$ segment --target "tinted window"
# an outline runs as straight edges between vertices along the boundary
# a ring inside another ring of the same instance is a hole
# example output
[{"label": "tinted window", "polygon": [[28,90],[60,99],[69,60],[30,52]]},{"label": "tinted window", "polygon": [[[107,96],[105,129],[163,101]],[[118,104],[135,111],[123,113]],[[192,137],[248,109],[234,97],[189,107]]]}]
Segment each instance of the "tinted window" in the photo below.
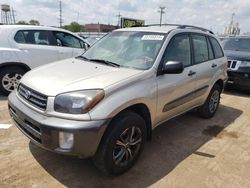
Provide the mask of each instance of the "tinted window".
[{"label": "tinted window", "polygon": [[209,56],[209,60],[215,59],[214,58],[214,56],[211,44],[209,40],[208,39],[207,37],[208,48]]},{"label": "tinted window", "polygon": [[29,30],[25,31],[18,31],[14,38],[15,41],[19,43],[28,44],[45,45],[55,45],[56,42],[52,35],[49,31],[41,30]]},{"label": "tinted window", "polygon": [[22,31],[18,31],[15,36],[14,39],[17,43],[26,43],[25,37],[23,32]]},{"label": "tinted window", "polygon": [[224,47],[225,50],[239,51],[243,51],[250,52],[250,38],[226,38],[228,39],[224,39],[223,43],[222,43]]},{"label": "tinted window", "polygon": [[191,63],[190,43],[188,35],[180,35],[176,36],[171,40],[169,45],[164,55],[164,62],[171,61],[175,61],[183,63],[184,66],[189,66]]},{"label": "tinted window", "polygon": [[211,37],[210,36],[210,40],[214,51],[215,58],[219,58],[224,56],[222,49],[220,45],[217,40]]},{"label": "tinted window", "polygon": [[208,61],[209,57],[207,44],[206,37],[201,35],[192,35],[193,46],[194,52],[194,61],[196,64],[199,63],[203,62]]},{"label": "tinted window", "polygon": [[84,48],[81,44],[79,39],[67,33],[61,32],[54,32],[54,36],[55,36],[57,42],[57,46],[69,47],[74,48]]}]

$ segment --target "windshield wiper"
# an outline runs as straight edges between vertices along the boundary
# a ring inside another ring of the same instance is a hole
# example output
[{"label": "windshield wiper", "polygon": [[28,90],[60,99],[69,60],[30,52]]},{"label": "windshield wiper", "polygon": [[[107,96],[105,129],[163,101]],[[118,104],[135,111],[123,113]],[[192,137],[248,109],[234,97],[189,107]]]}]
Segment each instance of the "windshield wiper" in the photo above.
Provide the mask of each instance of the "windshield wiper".
[{"label": "windshield wiper", "polygon": [[89,60],[87,57],[81,55],[81,56],[74,57],[78,59]]},{"label": "windshield wiper", "polygon": [[96,62],[108,65],[115,67],[120,67],[120,65],[113,62],[101,59],[87,59],[90,61]]},{"label": "windshield wiper", "polygon": [[79,57],[75,57],[77,58],[85,60],[90,61],[101,63],[107,65],[109,65],[115,67],[120,67],[120,65],[110,61],[99,59],[88,59],[87,57],[83,56],[77,56]]}]

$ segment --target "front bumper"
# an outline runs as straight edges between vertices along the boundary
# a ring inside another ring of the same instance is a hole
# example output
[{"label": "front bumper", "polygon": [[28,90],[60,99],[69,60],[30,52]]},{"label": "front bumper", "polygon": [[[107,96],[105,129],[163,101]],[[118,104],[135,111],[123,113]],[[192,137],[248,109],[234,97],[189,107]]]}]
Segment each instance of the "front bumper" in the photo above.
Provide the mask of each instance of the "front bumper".
[{"label": "front bumper", "polygon": [[[14,123],[21,132],[25,135],[34,143],[39,146],[43,148],[54,152],[68,155],[72,155],[84,158],[92,157],[96,152],[98,148],[100,142],[108,123],[108,120],[88,121],[78,121],[62,119],[61,118],[49,117],[34,111],[21,102],[13,91],[8,98],[9,107],[9,111]],[[59,133],[60,131],[72,133],[74,134],[74,144],[71,150],[67,150],[63,149],[59,147]]]},{"label": "front bumper", "polygon": [[248,69],[246,70],[232,71],[228,71],[228,82],[226,83],[231,84],[238,86],[250,89],[250,68],[248,71]]}]

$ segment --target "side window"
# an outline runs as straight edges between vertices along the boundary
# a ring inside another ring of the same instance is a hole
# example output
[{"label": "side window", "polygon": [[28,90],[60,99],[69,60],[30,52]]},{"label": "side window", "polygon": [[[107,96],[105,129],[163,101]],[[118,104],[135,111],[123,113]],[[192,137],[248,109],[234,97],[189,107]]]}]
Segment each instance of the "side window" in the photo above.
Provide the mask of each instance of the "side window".
[{"label": "side window", "polygon": [[20,43],[25,44],[26,42],[25,37],[23,31],[18,31],[15,36],[14,39],[17,43]]},{"label": "side window", "polygon": [[183,35],[178,35],[172,38],[165,52],[164,57],[164,62],[171,61],[177,61],[183,63],[183,64],[185,67],[191,65],[191,56],[190,43],[189,36],[185,34]]},{"label": "side window", "polygon": [[40,45],[52,45],[54,44],[52,40],[53,40],[52,36],[51,36],[49,31],[35,31],[34,34],[34,38],[35,44]]},{"label": "side window", "polygon": [[67,33],[61,32],[54,32],[54,35],[56,39],[57,46],[69,47],[74,48],[82,48],[80,41],[80,40],[73,36]]},{"label": "side window", "polygon": [[202,35],[192,35],[192,39],[194,52],[194,60],[195,64],[201,63],[209,60],[208,49],[206,37]]},{"label": "side window", "polygon": [[215,57],[215,58],[219,58],[224,56],[222,49],[220,45],[216,39],[212,37],[209,37],[214,51]]},{"label": "side window", "polygon": [[53,45],[57,42],[55,40],[49,31],[41,30],[28,30],[24,31],[18,31],[14,38],[14,40],[18,43],[28,44],[43,45]]},{"label": "side window", "polygon": [[208,48],[209,56],[209,60],[213,60],[214,58],[214,56],[211,44],[208,38],[207,39]]}]

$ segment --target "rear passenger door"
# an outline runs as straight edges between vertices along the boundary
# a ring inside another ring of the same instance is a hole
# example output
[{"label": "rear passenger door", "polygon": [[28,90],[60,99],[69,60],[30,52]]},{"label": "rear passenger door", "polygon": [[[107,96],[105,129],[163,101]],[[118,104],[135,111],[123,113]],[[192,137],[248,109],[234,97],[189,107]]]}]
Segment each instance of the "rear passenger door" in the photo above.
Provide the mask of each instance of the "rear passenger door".
[{"label": "rear passenger door", "polygon": [[184,67],[185,67],[183,72],[179,74],[165,74],[157,76],[158,93],[157,110],[157,123],[160,123],[187,110],[194,106],[194,93],[196,82],[196,76],[194,72],[194,67],[192,65],[191,50],[191,46],[189,34],[177,34],[171,39],[162,59],[162,63],[170,61],[177,61],[183,63]]},{"label": "rear passenger door", "polygon": [[215,57],[214,50],[212,47],[212,45],[208,36],[200,34],[191,34],[191,38],[193,49],[193,60],[195,65],[196,79],[196,96],[199,104],[202,104],[207,95],[209,91],[209,86],[213,83],[213,79],[217,76],[215,76],[218,69],[218,63]]},{"label": "rear passenger door", "polygon": [[52,62],[58,60],[58,53],[57,49],[55,49],[56,42],[51,32],[46,30],[21,30],[16,33],[14,39],[19,50],[17,53],[18,57],[19,57],[20,61],[27,64],[32,68]]}]

